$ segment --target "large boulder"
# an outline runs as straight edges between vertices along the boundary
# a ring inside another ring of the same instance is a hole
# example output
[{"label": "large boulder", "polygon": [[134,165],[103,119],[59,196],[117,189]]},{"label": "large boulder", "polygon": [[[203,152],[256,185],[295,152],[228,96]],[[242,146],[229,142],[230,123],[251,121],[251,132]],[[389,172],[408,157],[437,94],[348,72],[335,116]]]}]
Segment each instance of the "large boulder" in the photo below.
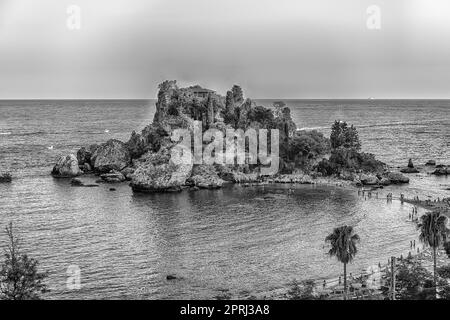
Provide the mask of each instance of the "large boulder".
[{"label": "large boulder", "polygon": [[135,172],[133,173],[130,185],[135,192],[147,192],[151,193],[162,192],[168,192],[181,191],[187,180],[191,175],[192,169],[192,164],[185,164],[174,162],[170,155],[170,148],[163,148],[156,153],[149,152],[139,159]]},{"label": "large boulder", "polygon": [[419,171],[418,169],[414,167],[414,165],[411,158],[410,160],[409,158],[408,165],[405,167],[400,169],[400,172],[403,173],[419,173]]},{"label": "large boulder", "polygon": [[386,178],[390,180],[390,182],[394,184],[398,184],[409,183],[409,181],[410,179],[402,174],[397,172],[389,172],[388,174],[387,172]]},{"label": "large boulder", "polygon": [[57,161],[57,162],[53,168],[52,173],[51,171],[52,176],[59,178],[69,178],[78,176],[82,174],[82,172],[79,166],[77,158],[74,154],[70,154],[66,156],[60,156]]},{"label": "large boulder", "polygon": [[428,160],[425,165],[430,166],[435,166],[436,165],[436,161],[434,160]]},{"label": "large boulder", "polygon": [[191,177],[186,181],[190,184],[199,188],[208,189],[214,189],[222,187],[224,181],[218,175],[213,165],[197,165],[193,167],[193,168]]},{"label": "large boulder", "polygon": [[419,173],[419,170],[417,168],[413,167],[406,166],[408,167],[401,168],[400,171],[402,173]]},{"label": "large boulder", "polygon": [[102,173],[107,173],[113,170],[119,171],[123,169],[129,165],[131,160],[130,156],[129,151],[124,143],[118,140],[112,139],[99,146],[92,155],[91,159],[91,163],[95,171]]},{"label": "large boulder", "polygon": [[441,167],[437,167],[434,172],[432,172],[433,175],[437,175],[439,176],[444,175],[448,175],[450,172],[450,168]]}]

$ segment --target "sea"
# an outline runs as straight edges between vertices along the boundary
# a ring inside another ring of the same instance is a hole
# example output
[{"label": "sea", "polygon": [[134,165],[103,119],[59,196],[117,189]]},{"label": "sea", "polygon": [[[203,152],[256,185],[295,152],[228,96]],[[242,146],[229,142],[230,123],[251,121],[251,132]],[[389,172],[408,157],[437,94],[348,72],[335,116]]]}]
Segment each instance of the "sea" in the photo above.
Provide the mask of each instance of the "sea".
[{"label": "sea", "polygon": [[[302,185],[270,185],[254,187],[230,186],[217,190],[189,191],[173,194],[134,194],[126,183],[115,186],[116,191],[110,191],[108,185],[92,188],[73,188],[68,180],[51,178],[50,171],[58,156],[76,152],[81,146],[104,142],[112,138],[126,141],[134,129],[137,133],[152,121],[155,110],[155,100],[2,100],[0,104],[0,171],[11,171],[15,177],[11,184],[0,184],[0,247],[6,247],[6,236],[3,229],[12,221],[15,232],[21,239],[21,250],[39,261],[39,270],[48,272],[47,282],[50,292],[43,297],[49,299],[204,299],[227,298],[248,299],[281,298],[292,281],[333,279],[342,274],[342,265],[334,258],[328,257],[324,239],[334,228],[345,224],[354,226],[361,239],[355,259],[348,267],[350,273],[357,275],[378,264],[386,264],[388,257],[409,254],[411,240],[418,242],[416,225],[407,219],[412,207],[395,199],[401,194],[431,199],[450,197],[450,178],[431,175],[432,168],[423,165],[429,160],[450,166],[450,100],[285,100],[299,129],[320,131],[329,136],[332,123],[341,119],[357,127],[363,149],[393,167],[406,166],[409,158],[422,172],[410,175],[410,185],[390,186],[379,191],[378,197],[360,197],[355,189],[332,186]],[[271,106],[274,100],[256,100],[259,105]],[[395,200],[387,203],[386,195],[392,192]],[[80,287],[72,285],[77,274],[80,280]],[[177,278],[168,281],[168,274]]]}]

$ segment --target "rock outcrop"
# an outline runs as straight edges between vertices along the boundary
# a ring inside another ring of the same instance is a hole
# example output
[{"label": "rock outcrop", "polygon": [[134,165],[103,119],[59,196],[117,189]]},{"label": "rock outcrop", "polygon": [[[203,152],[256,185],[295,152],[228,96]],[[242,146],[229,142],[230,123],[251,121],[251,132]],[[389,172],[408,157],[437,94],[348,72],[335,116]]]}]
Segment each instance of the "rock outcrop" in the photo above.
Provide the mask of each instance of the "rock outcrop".
[{"label": "rock outcrop", "polygon": [[6,173],[0,173],[0,183],[8,183],[12,182],[12,175],[10,173],[4,172]]},{"label": "rock outcrop", "polygon": [[400,172],[403,173],[419,173],[419,171],[418,169],[414,167],[414,165],[411,158],[410,160],[409,158],[408,165],[405,167],[400,169]]},{"label": "rock outcrop", "polygon": [[188,185],[195,186],[202,189],[216,189],[222,187],[224,181],[218,175],[216,171],[214,166],[210,165],[195,165],[193,168],[191,177],[187,181]]},{"label": "rock outcrop", "polygon": [[192,169],[192,164],[183,164],[175,163],[171,157],[170,152],[170,148],[163,148],[156,153],[150,152],[144,155],[137,164],[137,168],[133,174],[130,185],[135,192],[146,192],[150,193],[163,192],[170,192],[181,191],[187,180],[191,175]]},{"label": "rock outcrop", "polygon": [[107,173],[113,170],[120,171],[129,165],[131,160],[130,156],[129,151],[124,143],[118,140],[112,139],[105,143],[100,145],[94,152],[91,157],[91,162],[93,169],[97,172],[103,173]]},{"label": "rock outcrop", "polygon": [[446,167],[442,167],[444,166],[440,167],[436,167],[435,171],[431,173],[434,175],[440,176],[445,175],[446,175],[450,174],[450,168]]},{"label": "rock outcrop", "polygon": [[70,154],[66,156],[60,156],[57,161],[51,173],[53,177],[60,178],[69,178],[78,176],[82,174],[82,171],[80,170],[77,158],[74,154]]},{"label": "rock outcrop", "polygon": [[413,167],[414,168],[408,167],[403,167],[405,168],[401,168],[400,171],[402,173],[409,173],[407,174],[414,173],[418,173],[420,172],[417,168]]},{"label": "rock outcrop", "polygon": [[428,160],[425,165],[428,166],[435,166],[436,165],[436,161],[434,160]]}]

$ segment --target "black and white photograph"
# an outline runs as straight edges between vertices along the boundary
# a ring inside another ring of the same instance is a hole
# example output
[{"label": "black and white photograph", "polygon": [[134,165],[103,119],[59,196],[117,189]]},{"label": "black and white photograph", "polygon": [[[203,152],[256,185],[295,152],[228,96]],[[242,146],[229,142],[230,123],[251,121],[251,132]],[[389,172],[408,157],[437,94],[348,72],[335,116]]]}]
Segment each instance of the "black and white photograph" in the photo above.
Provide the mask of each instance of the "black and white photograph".
[{"label": "black and white photograph", "polygon": [[186,301],[172,310],[178,317],[213,318],[226,315],[264,319],[275,313],[271,303],[293,300],[332,300],[341,305],[356,300],[450,300],[450,41],[450,1],[444,0],[65,0],[0,0],[0,300],[117,300]]}]

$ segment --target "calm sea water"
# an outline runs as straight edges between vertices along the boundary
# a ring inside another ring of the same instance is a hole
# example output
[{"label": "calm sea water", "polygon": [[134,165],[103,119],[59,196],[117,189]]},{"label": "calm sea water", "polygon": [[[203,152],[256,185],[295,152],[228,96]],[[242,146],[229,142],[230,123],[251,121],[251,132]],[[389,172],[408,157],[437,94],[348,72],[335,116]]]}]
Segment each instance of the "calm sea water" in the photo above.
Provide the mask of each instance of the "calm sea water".
[{"label": "calm sea water", "polygon": [[[134,195],[126,184],[117,186],[117,192],[108,191],[109,186],[94,188],[72,188],[65,180],[55,180],[48,175],[57,155],[76,151],[81,145],[103,142],[110,138],[127,140],[132,130],[139,131],[152,120],[155,109],[153,101],[136,101],[0,101],[0,171],[11,170],[17,178],[12,184],[0,184],[0,228],[10,221],[14,222],[23,240],[23,248],[40,260],[42,268],[49,271],[50,298],[133,298],[160,299],[183,298],[212,298],[225,292],[236,298],[275,296],[294,278],[299,279],[336,277],[341,271],[340,264],[326,256],[323,239],[333,228],[344,223],[354,225],[362,239],[357,257],[349,271],[356,273],[393,255],[408,252],[410,240],[417,240],[415,226],[406,221],[411,208],[396,201],[388,205],[383,199],[388,192],[425,196],[449,196],[450,179],[430,176],[426,171],[412,176],[409,186],[387,188],[380,192],[380,199],[365,200],[357,197],[356,191],[330,187],[296,186],[294,195],[288,195],[284,185],[250,188],[233,186],[218,190],[172,194]],[[391,165],[402,166],[411,158],[418,165],[434,158],[439,163],[450,164],[450,101],[353,101],[287,100],[299,128],[314,128],[327,134],[334,119],[344,120],[357,126],[364,149]],[[81,268],[82,290],[69,290],[66,285],[67,269],[72,264]],[[166,281],[167,274],[176,274],[180,279]],[[273,101],[261,100],[261,104],[270,105]],[[0,234],[0,243],[4,245],[4,234]]]}]

